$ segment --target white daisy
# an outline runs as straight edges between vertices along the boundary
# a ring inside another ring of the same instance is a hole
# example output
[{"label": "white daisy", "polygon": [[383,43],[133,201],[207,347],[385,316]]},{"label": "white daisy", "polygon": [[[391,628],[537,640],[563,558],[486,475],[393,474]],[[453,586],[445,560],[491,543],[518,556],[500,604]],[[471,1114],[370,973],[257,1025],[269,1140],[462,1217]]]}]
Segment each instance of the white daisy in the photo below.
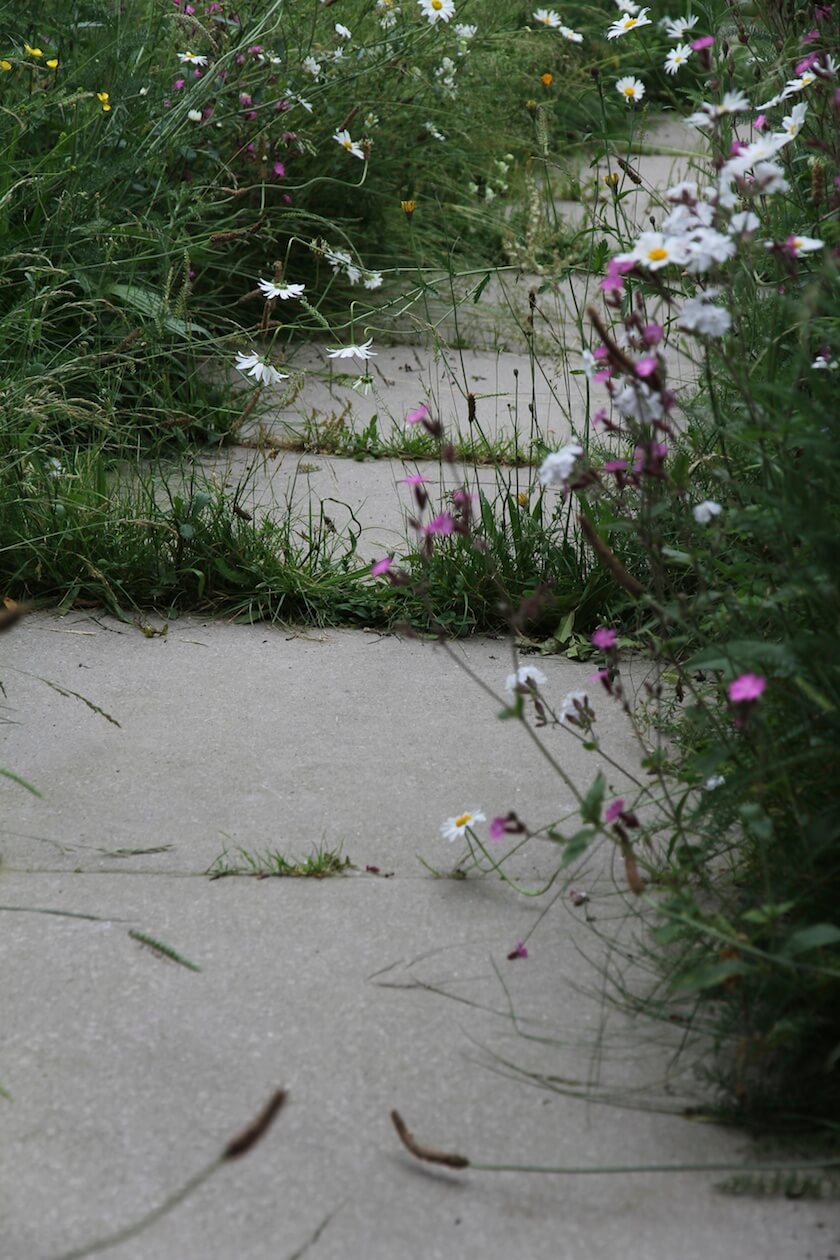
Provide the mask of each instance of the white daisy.
[{"label": "white daisy", "polygon": [[353,141],[348,130],[344,129],[335,133],[332,138],[345,149],[350,154],[364,161],[364,153],[360,145],[357,141]]},{"label": "white daisy", "polygon": [[368,290],[375,290],[380,288],[383,283],[383,278],[381,273],[377,271],[367,273],[364,279],[364,288]]},{"label": "white daisy", "polygon": [[206,55],[198,55],[188,51],[186,52],[177,54],[178,60],[183,64],[190,64],[202,67],[207,65],[208,59]]},{"label": "white daisy", "polygon": [[417,0],[421,11],[431,24],[441,21],[449,22],[455,13],[454,0]]},{"label": "white daisy", "polygon": [[285,300],[300,297],[306,288],[303,283],[285,284],[277,285],[271,281],[259,279],[258,286],[268,300],[276,299]]},{"label": "white daisy", "polygon": [[621,256],[621,260],[639,263],[653,271],[673,263],[681,264],[685,262],[687,254],[685,242],[678,237],[668,236],[658,232],[650,231],[641,234],[630,254]]},{"label": "white daisy", "polygon": [[531,664],[525,664],[518,667],[517,671],[508,675],[505,684],[505,692],[513,698],[519,687],[527,687],[532,682],[537,688],[547,683],[547,678],[541,670]]},{"label": "white daisy", "polygon": [[334,28],[337,35],[342,39],[349,40],[352,38],[352,33],[346,26],[340,23],[336,23]]},{"label": "white daisy", "polygon": [[242,352],[237,352],[235,366],[237,370],[243,371],[262,384],[275,384],[282,380],[288,379],[288,375],[280,372],[255,353],[249,354]]},{"label": "white daisy", "polygon": [[788,249],[797,257],[805,253],[813,252],[823,248],[825,243],[821,240],[804,236],[799,236],[791,235],[786,239],[785,244]]},{"label": "white daisy", "polygon": [[782,129],[789,139],[794,139],[799,133],[804,123],[808,111],[808,107],[806,103],[800,102],[793,107],[790,115],[786,116],[782,119]]},{"label": "white daisy", "polygon": [[732,323],[731,315],[727,310],[708,301],[706,295],[686,300],[678,320],[678,326],[683,330],[696,333],[702,336],[721,337],[728,331]]},{"label": "white daisy", "polygon": [[372,338],[369,338],[366,342],[360,345],[352,344],[348,346],[336,348],[327,351],[328,356],[332,359],[355,357],[364,360],[375,357],[376,352],[371,351]]},{"label": "white daisy", "polygon": [[641,100],[645,93],[645,86],[642,81],[631,76],[625,76],[616,82],[616,89],[626,100],[628,104],[637,102]]},{"label": "white daisy", "polygon": [[534,12],[533,19],[536,23],[541,24],[550,28],[559,29],[561,25],[561,19],[555,11],[542,8]]},{"label": "white daisy", "polygon": [[440,827],[441,836],[452,842],[463,838],[468,830],[474,827],[476,823],[486,821],[486,816],[478,810],[467,810],[457,816],[447,819]]},{"label": "white daisy", "polygon": [[662,22],[666,35],[671,39],[677,41],[682,41],[684,35],[696,25],[699,20],[697,16],[688,16],[690,17],[674,19],[664,18]]},{"label": "white daisy", "polygon": [[685,65],[692,54],[691,45],[682,43],[677,45],[667,54],[664,66],[666,73],[673,75],[677,74],[681,66]]},{"label": "white daisy", "polygon": [[309,55],[302,60],[302,67],[305,72],[315,78],[320,75],[322,68],[321,64],[313,56]]},{"label": "white daisy", "polygon": [[642,8],[635,17],[624,11],[621,18],[612,23],[607,32],[607,39],[615,39],[641,26],[651,24],[651,20],[647,16],[649,8]]},{"label": "white daisy", "polygon": [[570,42],[577,43],[582,43],[584,38],[582,34],[562,24],[559,28],[559,32],[561,36]]}]

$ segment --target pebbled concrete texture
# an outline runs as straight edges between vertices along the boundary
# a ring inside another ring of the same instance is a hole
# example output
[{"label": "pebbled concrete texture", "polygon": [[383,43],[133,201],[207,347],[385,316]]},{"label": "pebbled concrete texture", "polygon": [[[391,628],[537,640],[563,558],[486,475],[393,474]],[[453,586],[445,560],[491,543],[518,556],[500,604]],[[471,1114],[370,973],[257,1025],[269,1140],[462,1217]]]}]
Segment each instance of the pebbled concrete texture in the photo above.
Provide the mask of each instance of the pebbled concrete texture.
[{"label": "pebbled concrete texture", "polygon": [[[162,640],[104,617],[36,614],[2,637],[6,716],[1,762],[40,787],[41,801],[3,779],[0,891],[4,952],[0,1082],[14,1101],[1,1103],[0,1188],[3,1260],[55,1260],[142,1217],[213,1159],[279,1086],[290,1089],[289,1104],[263,1142],[142,1234],[112,1249],[116,1260],[292,1260],[329,1218],[309,1253],[326,1259],[593,1258],[827,1260],[839,1238],[826,1205],[721,1197],[716,1173],[622,1174],[570,1177],[435,1169],[417,1164],[400,1148],[387,1116],[397,1106],[421,1143],[465,1153],[475,1162],[584,1166],[734,1162],[750,1158],[746,1136],[681,1117],[685,1102],[698,1102],[696,1084],[672,1059],[678,1027],[633,1023],[605,997],[604,962],[631,984],[636,919],[628,913],[622,874],[600,850],[569,877],[591,894],[587,907],[573,907],[563,875],[546,897],[523,898],[494,876],[435,880],[416,855],[448,873],[462,852],[437,835],[440,820],[468,805],[543,821],[569,813],[574,796],[535,756],[526,732],[494,719],[496,704],[434,646],[355,632],[294,632],[181,619]],[[356,869],[328,880],[210,878],[203,874],[225,843],[301,856],[321,843],[341,843]],[[456,649],[479,678],[497,688],[510,667],[504,643],[479,639]],[[530,845],[505,869],[531,891],[557,867],[555,849]],[[595,763],[564,731],[547,734],[573,784],[588,786]],[[597,701],[604,749],[625,765],[635,749],[618,713]],[[584,682],[592,667],[545,657],[548,698]],[[191,972],[128,935],[141,930],[202,968]],[[42,679],[84,696],[121,723],[119,728]],[[526,939],[528,959],[507,958]]]}]

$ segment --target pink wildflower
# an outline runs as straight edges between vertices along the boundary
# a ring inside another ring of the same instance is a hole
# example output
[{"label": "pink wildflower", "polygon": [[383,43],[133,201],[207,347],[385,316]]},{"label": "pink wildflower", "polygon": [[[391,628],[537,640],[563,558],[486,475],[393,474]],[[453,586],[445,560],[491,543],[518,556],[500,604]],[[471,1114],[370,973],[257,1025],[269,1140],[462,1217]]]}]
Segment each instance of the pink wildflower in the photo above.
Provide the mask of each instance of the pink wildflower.
[{"label": "pink wildflower", "polygon": [[418,474],[414,474],[400,479],[400,483],[412,486],[418,486],[426,483],[430,480],[422,475]]},{"label": "pink wildflower", "polygon": [[759,131],[763,129],[767,121],[767,115],[762,113],[755,118],[753,125],[754,129]]},{"label": "pink wildflower", "polygon": [[529,957],[529,952],[523,941],[519,941],[511,952],[507,956],[508,960],[525,959]]},{"label": "pink wildflower", "polygon": [[606,650],[612,649],[615,645],[617,640],[617,632],[614,628],[600,627],[592,634],[591,639],[592,644],[597,647]]},{"label": "pink wildflower", "polygon": [[651,355],[644,357],[636,363],[635,368],[636,373],[639,377],[646,378],[655,374],[658,368],[658,362],[655,356]]},{"label": "pink wildflower", "polygon": [[179,78],[174,81],[173,86],[173,90],[178,91],[182,90],[185,86],[186,81],[182,78]]},{"label": "pink wildflower", "polygon": [[419,407],[409,412],[406,416],[406,423],[411,425],[423,422],[429,417],[429,407],[425,404],[421,404]]},{"label": "pink wildflower", "polygon": [[273,164],[273,172],[277,177],[281,178],[285,177],[286,173],[285,165],[282,162],[278,161]]},{"label": "pink wildflower", "polygon": [[393,557],[389,555],[374,562],[371,567],[372,576],[381,576],[390,572],[393,562]]},{"label": "pink wildflower", "polygon": [[814,28],[801,37],[801,44],[806,45],[815,41],[820,37],[820,33],[818,29]]},{"label": "pink wildflower", "polygon": [[427,536],[434,535],[451,535],[455,526],[455,522],[450,512],[442,512],[425,526],[423,531]]},{"label": "pink wildflower", "polygon": [[491,821],[489,827],[489,839],[492,841],[498,841],[503,839],[506,829],[506,818],[499,816],[495,816]]},{"label": "pink wildflower", "polygon": [[698,38],[698,39],[691,42],[691,47],[693,51],[701,51],[709,48],[713,46],[715,41],[713,37],[709,35]]},{"label": "pink wildflower", "polygon": [[616,798],[607,808],[605,812],[604,819],[605,823],[612,823],[620,816],[624,808],[625,803],[623,798]]},{"label": "pink wildflower", "polygon": [[729,698],[733,703],[746,702],[754,702],[760,697],[766,688],[767,680],[762,676],[748,672],[737,677],[729,684],[728,691]]},{"label": "pink wildflower", "polygon": [[645,326],[642,334],[645,344],[649,346],[653,346],[663,339],[664,333],[664,328],[656,323],[652,323]]}]

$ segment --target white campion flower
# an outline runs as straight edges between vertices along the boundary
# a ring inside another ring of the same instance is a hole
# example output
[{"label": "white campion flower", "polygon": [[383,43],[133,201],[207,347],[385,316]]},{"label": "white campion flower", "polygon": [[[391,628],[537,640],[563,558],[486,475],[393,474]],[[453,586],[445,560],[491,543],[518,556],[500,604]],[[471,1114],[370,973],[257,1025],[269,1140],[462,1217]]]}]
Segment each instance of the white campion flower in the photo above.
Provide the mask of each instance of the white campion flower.
[{"label": "white campion flower", "polygon": [[723,336],[731,328],[732,320],[729,311],[710,302],[709,293],[686,300],[677,322],[681,329],[701,335],[715,338]]},{"label": "white campion flower", "polygon": [[278,285],[269,280],[259,279],[257,285],[268,300],[278,299],[285,300],[300,297],[303,293],[306,286],[302,283],[282,284]]},{"label": "white campion flower", "polygon": [[537,667],[529,664],[519,665],[517,671],[506,676],[505,691],[511,698],[515,695],[518,687],[527,687],[531,682],[538,688],[548,682],[545,674]]},{"label": "white campion flower", "polygon": [[533,17],[534,22],[541,24],[549,28],[559,29],[561,25],[561,20],[559,15],[553,10],[542,8],[534,12]]},{"label": "white campion flower", "polygon": [[712,791],[724,785],[726,781],[724,775],[715,775],[706,779],[703,786],[708,791]]},{"label": "white campion flower", "polygon": [[686,200],[696,201],[699,194],[698,184],[693,180],[684,180],[666,190],[665,196],[669,201],[676,202],[682,202]]},{"label": "white campion flower", "polygon": [[376,353],[370,349],[372,342],[372,337],[360,345],[353,344],[343,347],[335,348],[327,351],[328,356],[332,359],[357,358],[364,360],[374,357]]},{"label": "white campion flower", "polygon": [[588,709],[588,694],[581,690],[571,690],[563,699],[560,711],[560,722],[564,723],[570,718],[578,718],[581,709]]},{"label": "white campion flower", "polygon": [[634,16],[638,14],[639,10],[639,5],[635,4],[632,0],[614,0],[616,7],[624,13]]},{"label": "white campion flower", "polygon": [[365,290],[377,290],[383,285],[383,277],[381,273],[377,271],[367,272],[363,282]]},{"label": "white campion flower", "polygon": [[772,134],[753,142],[746,146],[737,154],[726,162],[721,170],[721,177],[725,179],[742,177],[758,163],[772,161],[784,143],[784,138]]},{"label": "white campion flower", "polygon": [[193,109],[189,111],[187,116],[189,120],[196,123],[201,123],[203,116],[200,110]]},{"label": "white campion flower", "polygon": [[696,26],[699,19],[697,16],[689,16],[675,19],[671,19],[666,17],[661,20],[666,36],[670,39],[679,42],[683,41],[685,35]]},{"label": "white campion flower", "polygon": [[632,76],[624,76],[616,82],[616,90],[625,98],[628,105],[641,100],[645,93],[645,86],[642,81]]},{"label": "white campion flower", "polygon": [[347,128],[337,132],[333,135],[333,139],[349,153],[355,157],[364,160],[364,153],[358,141],[353,141]]},{"label": "white campion flower", "polygon": [[706,271],[715,263],[724,263],[736,253],[736,247],[731,237],[718,232],[714,228],[702,227],[693,231],[687,242],[687,271],[692,274],[698,274]]},{"label": "white campion flower", "polygon": [[714,501],[710,500],[706,500],[694,506],[692,512],[695,522],[701,525],[707,525],[716,517],[720,515],[722,511],[721,505]]},{"label": "white campion flower", "polygon": [[348,281],[352,284],[358,283],[362,274],[361,270],[354,262],[349,252],[341,249],[332,249],[328,247],[324,251],[324,256],[335,272],[344,271]]},{"label": "white campion flower", "polygon": [[352,33],[346,26],[340,23],[336,23],[334,28],[337,35],[342,39],[349,40],[352,38]]},{"label": "white campion flower", "polygon": [[623,416],[631,417],[645,424],[661,420],[664,414],[664,409],[660,394],[651,390],[646,384],[634,381],[625,385],[614,397],[614,404]]},{"label": "white campion flower", "polygon": [[448,23],[455,14],[455,7],[454,0],[417,0],[423,14],[432,25],[442,20]]},{"label": "white campion flower", "polygon": [[319,76],[322,69],[322,65],[313,56],[309,55],[302,60],[302,67],[305,72],[315,78]]},{"label": "white campion flower", "polygon": [[310,102],[288,88],[282,95],[293,105],[296,104],[300,106],[310,113],[313,113],[313,106]]},{"label": "white campion flower", "polygon": [[478,29],[477,25],[463,24],[456,24],[454,27],[454,32],[459,39],[466,41],[473,39],[477,33]]},{"label": "white campion flower", "polygon": [[623,12],[621,18],[613,22],[607,32],[607,38],[611,40],[619,37],[641,26],[652,24],[647,15],[650,10],[646,7],[642,9],[634,16],[627,12]]},{"label": "white campion flower", "polygon": [[275,384],[282,380],[288,379],[288,375],[280,372],[255,353],[247,354],[243,352],[236,352],[236,358],[235,365],[236,369],[244,372],[262,384]]},{"label": "white campion flower", "polygon": [[177,54],[178,60],[183,64],[190,64],[202,67],[207,65],[208,59],[206,55],[198,55],[188,51],[186,52]]},{"label": "white campion flower", "polygon": [[438,129],[434,123],[430,121],[427,121],[423,124],[425,129],[431,137],[440,142],[446,142],[446,136]]},{"label": "white campion flower", "polygon": [[570,443],[559,450],[548,454],[539,469],[538,475],[541,484],[545,487],[565,487],[574,469],[575,464],[579,456],[583,454],[583,448],[576,443]]},{"label": "white campion flower", "polygon": [[824,352],[816,355],[815,359],[810,365],[811,369],[824,371],[825,370],[837,371],[838,365],[837,360],[830,358]]},{"label": "white campion flower", "polygon": [[582,34],[562,24],[559,28],[559,34],[569,42],[578,43],[582,43],[584,38]]},{"label": "white campion flower", "polygon": [[737,213],[732,216],[729,222],[728,231],[732,236],[740,236],[755,231],[760,225],[760,221],[757,215],[753,211],[745,210]]},{"label": "white campion flower", "polygon": [[756,162],[753,171],[752,187],[763,195],[769,195],[789,191],[789,185],[783,169],[778,163],[768,161]]},{"label": "white campion flower", "polygon": [[681,67],[686,64],[692,54],[692,50],[690,44],[680,43],[668,52],[664,65],[665,72],[671,75],[676,75]]}]

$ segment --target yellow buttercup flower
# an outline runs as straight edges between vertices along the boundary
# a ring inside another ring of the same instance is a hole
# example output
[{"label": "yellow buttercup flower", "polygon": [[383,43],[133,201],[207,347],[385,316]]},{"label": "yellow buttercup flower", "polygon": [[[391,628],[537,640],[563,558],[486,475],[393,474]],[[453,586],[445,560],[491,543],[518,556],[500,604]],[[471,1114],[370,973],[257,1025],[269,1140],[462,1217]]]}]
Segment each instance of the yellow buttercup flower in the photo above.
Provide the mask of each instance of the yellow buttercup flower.
[{"label": "yellow buttercup flower", "polygon": [[46,66],[51,69],[55,69],[59,67],[59,62],[57,58],[52,58],[46,61]]},{"label": "yellow buttercup flower", "polygon": [[11,62],[3,58],[0,62],[0,69],[4,72],[11,71],[13,67]]},{"label": "yellow buttercup flower", "polygon": [[95,94],[102,106],[103,112],[107,112],[111,110],[111,106],[109,102],[110,97],[108,92],[99,92]]},{"label": "yellow buttercup flower", "polygon": [[24,44],[24,49],[27,54],[34,57],[43,57],[43,51],[39,48],[32,47],[27,44]]}]

